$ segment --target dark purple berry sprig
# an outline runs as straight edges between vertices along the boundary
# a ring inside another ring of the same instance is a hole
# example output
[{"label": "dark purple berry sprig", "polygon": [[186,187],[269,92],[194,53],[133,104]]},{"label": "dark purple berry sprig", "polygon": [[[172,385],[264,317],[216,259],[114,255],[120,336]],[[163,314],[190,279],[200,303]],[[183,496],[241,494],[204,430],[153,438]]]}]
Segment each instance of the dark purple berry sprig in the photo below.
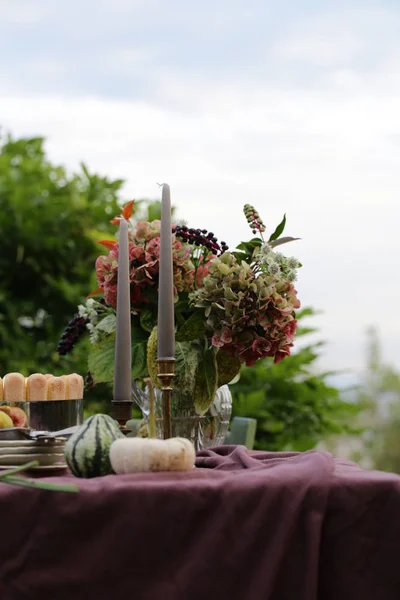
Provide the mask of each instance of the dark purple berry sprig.
[{"label": "dark purple berry sprig", "polygon": [[82,317],[76,313],[67,326],[61,337],[57,347],[57,351],[59,355],[63,356],[70,353],[76,343],[81,336],[85,333],[88,320]]},{"label": "dark purple berry sprig", "polygon": [[245,204],[243,208],[246,219],[250,226],[253,234],[257,234],[257,230],[261,235],[263,238],[262,234],[266,229],[266,228],[259,214],[255,208],[251,205]]},{"label": "dark purple berry sprig", "polygon": [[211,232],[206,229],[199,229],[189,228],[185,225],[181,226],[178,225],[173,228],[173,232],[175,233],[176,237],[187,243],[200,247],[201,246],[207,248],[213,255],[220,255],[229,249],[228,245],[224,241],[218,242],[218,238]]}]

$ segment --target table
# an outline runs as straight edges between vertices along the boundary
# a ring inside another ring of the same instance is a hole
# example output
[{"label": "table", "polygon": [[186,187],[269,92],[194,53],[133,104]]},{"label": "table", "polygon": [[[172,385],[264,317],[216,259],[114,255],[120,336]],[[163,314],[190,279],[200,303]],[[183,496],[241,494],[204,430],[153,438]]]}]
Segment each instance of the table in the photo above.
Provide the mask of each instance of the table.
[{"label": "table", "polygon": [[[198,453],[196,469],[189,473],[169,473],[110,476],[88,480],[77,480],[82,491],[77,495],[0,485],[0,596],[1,600],[171,600],[399,600],[400,593],[400,477],[392,474],[361,470],[357,465],[337,459],[325,452],[285,453],[250,452],[241,446],[225,446]],[[66,482],[72,479],[66,476],[51,479]]]}]

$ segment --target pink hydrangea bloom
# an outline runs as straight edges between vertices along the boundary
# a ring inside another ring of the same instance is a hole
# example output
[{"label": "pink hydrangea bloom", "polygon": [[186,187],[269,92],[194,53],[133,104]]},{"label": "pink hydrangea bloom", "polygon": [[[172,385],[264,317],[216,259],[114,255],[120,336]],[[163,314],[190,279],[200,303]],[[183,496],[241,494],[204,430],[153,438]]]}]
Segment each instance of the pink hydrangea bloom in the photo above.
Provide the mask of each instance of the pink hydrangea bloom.
[{"label": "pink hydrangea bloom", "polygon": [[[146,291],[152,288],[157,289],[158,283],[160,245],[160,221],[155,221],[150,223],[145,221],[138,222],[134,231],[129,231],[129,248],[131,295],[132,305],[141,304],[147,301]],[[175,292],[176,296],[181,292],[191,292],[194,288],[195,267],[191,261],[191,248],[173,237],[173,263]],[[103,288],[106,303],[116,307],[117,284],[118,274],[118,259],[119,245],[115,244],[107,256],[99,256],[96,262],[96,273],[99,286]]]}]

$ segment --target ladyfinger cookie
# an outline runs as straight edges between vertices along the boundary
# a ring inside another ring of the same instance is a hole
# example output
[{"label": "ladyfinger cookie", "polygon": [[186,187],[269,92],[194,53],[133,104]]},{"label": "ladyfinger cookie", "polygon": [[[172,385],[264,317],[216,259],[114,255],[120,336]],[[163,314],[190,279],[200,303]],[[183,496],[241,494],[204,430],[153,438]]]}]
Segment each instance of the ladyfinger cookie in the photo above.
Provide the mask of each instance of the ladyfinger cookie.
[{"label": "ladyfinger cookie", "polygon": [[26,387],[26,401],[39,401],[47,399],[47,393],[48,381],[43,374],[36,373],[31,375],[27,378]]},{"label": "ladyfinger cookie", "polygon": [[66,384],[66,392],[65,399],[79,399],[83,398],[83,378],[77,374],[74,373],[69,375],[63,376],[65,380]]},{"label": "ladyfinger cookie", "polygon": [[25,388],[25,378],[22,374],[18,373],[9,373],[4,376],[3,382],[3,400],[7,402],[25,401],[26,397]]},{"label": "ladyfinger cookie", "polygon": [[77,399],[83,399],[84,387],[84,381],[83,377],[75,373],[74,373],[71,375],[75,378],[78,385],[77,386],[77,392],[78,394]]},{"label": "ladyfinger cookie", "polygon": [[52,377],[47,380],[47,400],[61,400],[65,399],[65,379],[62,377]]}]

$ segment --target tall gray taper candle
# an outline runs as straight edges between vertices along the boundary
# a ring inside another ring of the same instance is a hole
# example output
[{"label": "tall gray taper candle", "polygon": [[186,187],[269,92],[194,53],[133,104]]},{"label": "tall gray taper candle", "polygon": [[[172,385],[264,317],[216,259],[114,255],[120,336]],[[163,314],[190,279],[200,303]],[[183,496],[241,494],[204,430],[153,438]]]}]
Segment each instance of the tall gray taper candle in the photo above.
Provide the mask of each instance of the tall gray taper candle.
[{"label": "tall gray taper candle", "polygon": [[131,373],[132,369],[131,348],[131,313],[130,294],[129,261],[128,224],[126,220],[122,219],[120,223],[118,267],[117,300],[116,325],[115,354],[114,377],[114,401],[132,401],[132,386]]},{"label": "tall gray taper candle", "polygon": [[175,353],[174,303],[172,245],[172,232],[171,211],[170,188],[168,184],[163,184],[162,191],[161,225],[160,242],[159,288],[158,301],[158,360],[174,359]]}]

